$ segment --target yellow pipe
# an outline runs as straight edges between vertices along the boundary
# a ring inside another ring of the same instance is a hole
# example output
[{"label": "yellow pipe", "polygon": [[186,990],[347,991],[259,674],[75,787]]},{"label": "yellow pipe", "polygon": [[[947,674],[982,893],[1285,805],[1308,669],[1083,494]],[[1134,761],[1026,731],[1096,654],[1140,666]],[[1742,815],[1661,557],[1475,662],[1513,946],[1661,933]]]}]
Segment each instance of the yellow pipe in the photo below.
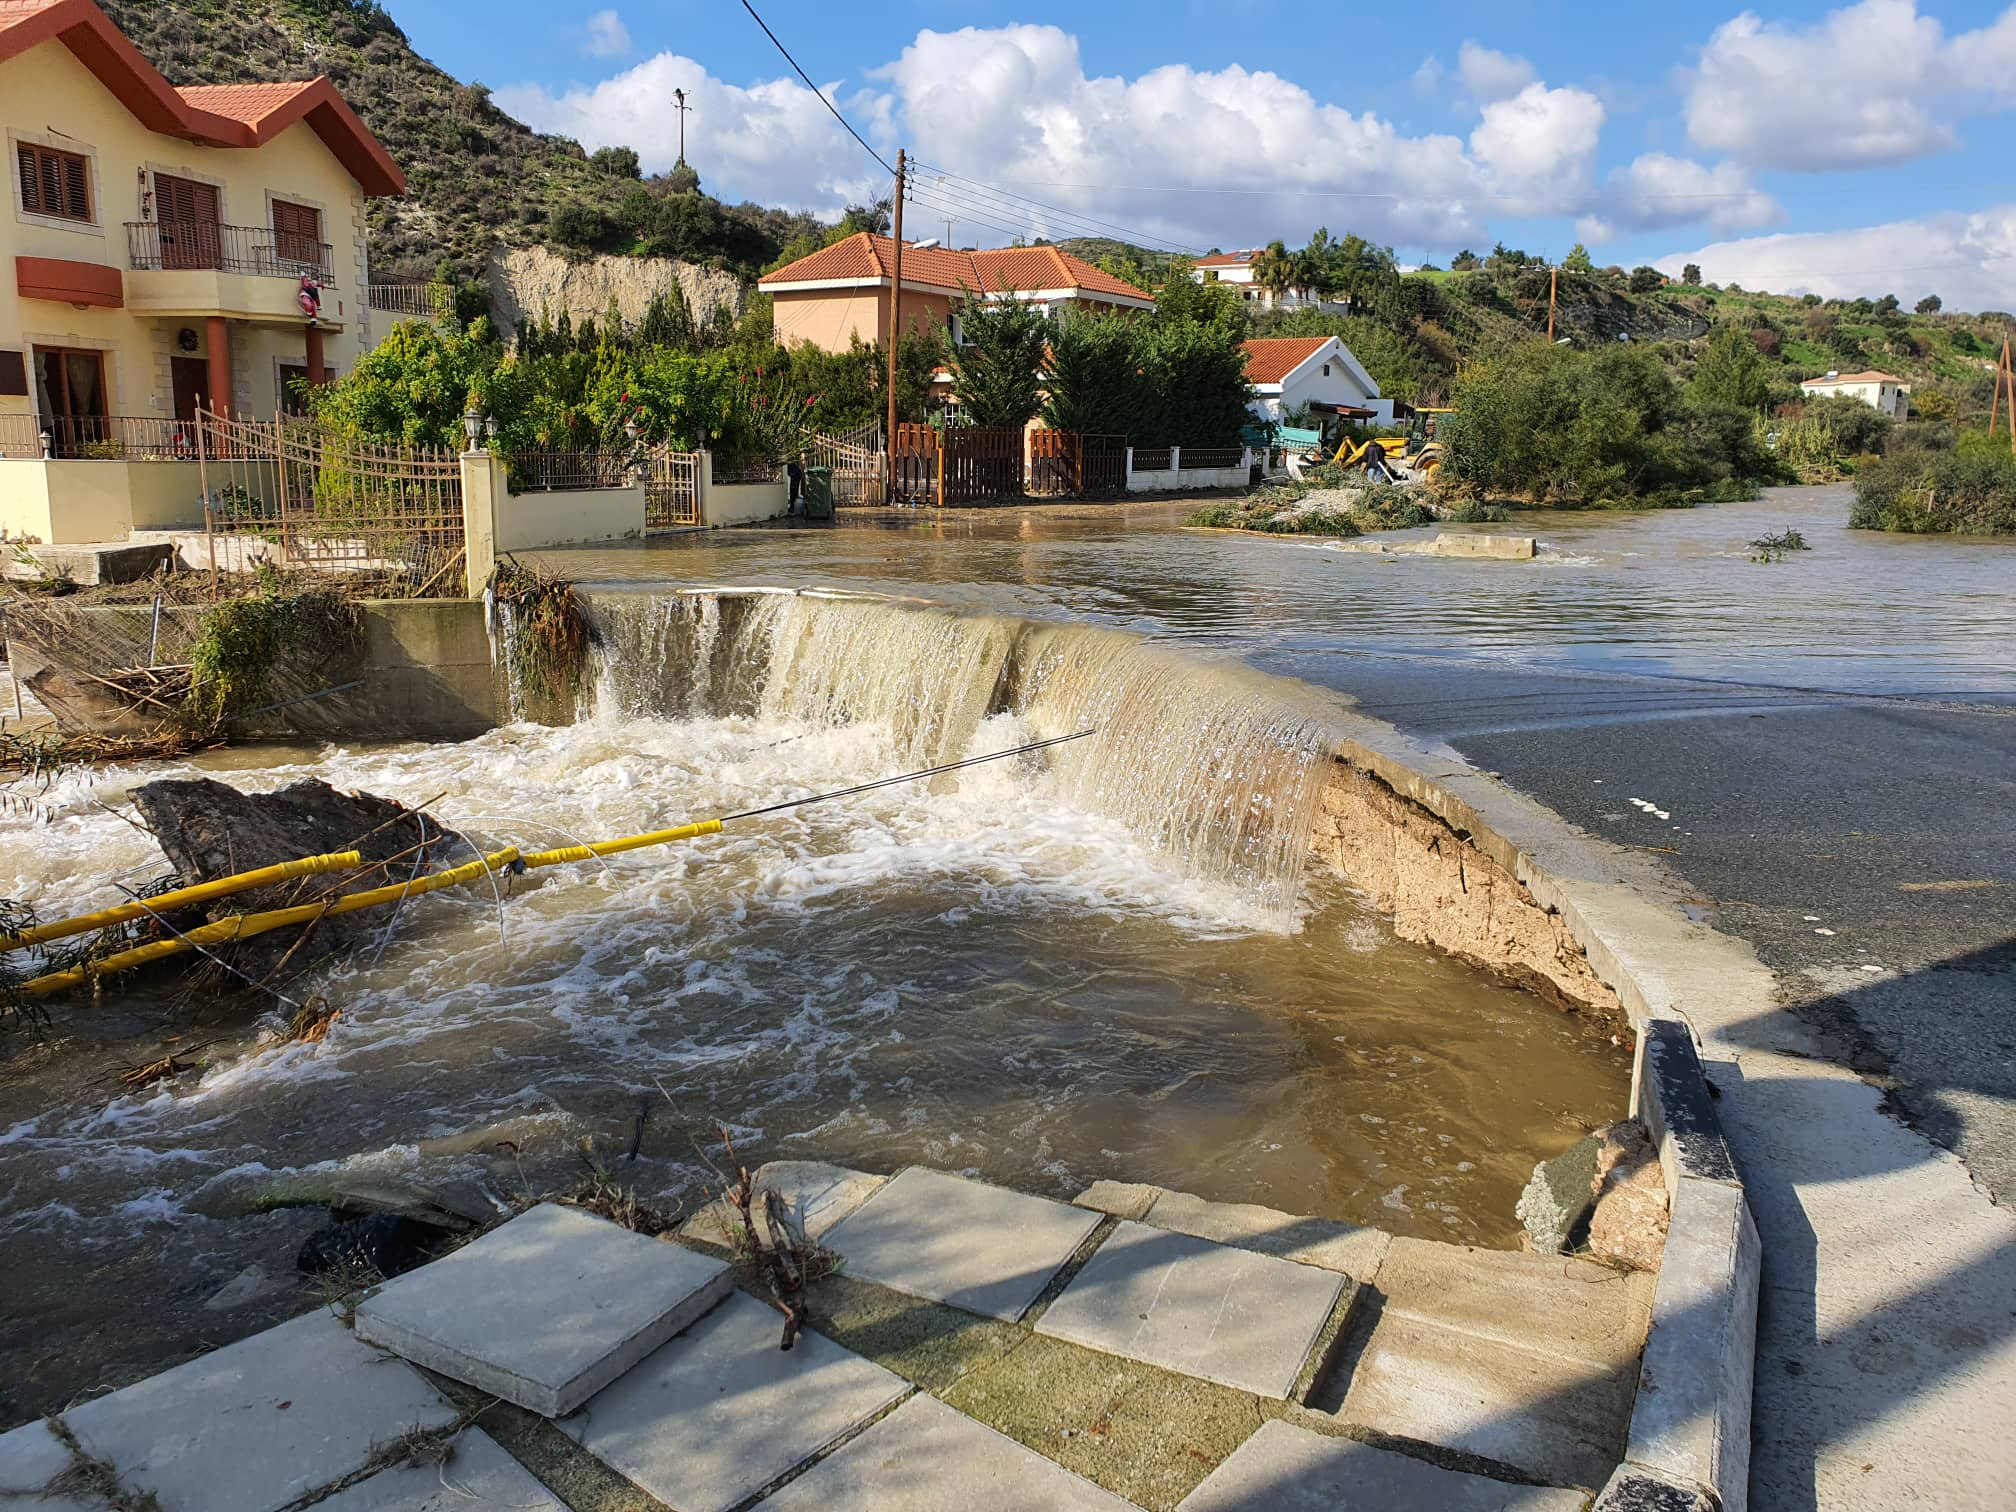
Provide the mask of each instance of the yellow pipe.
[{"label": "yellow pipe", "polygon": [[470,881],[519,860],[517,848],[508,848],[455,868],[407,882],[347,895],[328,903],[311,903],[262,913],[235,916],[187,931],[184,935],[151,943],[71,969],[32,979],[16,989],[24,995],[39,997],[80,985],[93,978],[138,967],[204,945],[228,943],[294,925],[348,913]]},{"label": "yellow pipe", "polygon": [[351,851],[301,858],[164,893],[140,902],[131,902],[88,914],[36,926],[0,940],[0,952],[7,952],[101,928],[105,928],[234,893],[297,878],[358,867],[362,862],[361,852]]},{"label": "yellow pipe", "polygon": [[580,861],[722,832],[721,819],[711,819],[680,827],[583,845],[559,848],[528,854],[521,858],[523,866],[528,869]]}]

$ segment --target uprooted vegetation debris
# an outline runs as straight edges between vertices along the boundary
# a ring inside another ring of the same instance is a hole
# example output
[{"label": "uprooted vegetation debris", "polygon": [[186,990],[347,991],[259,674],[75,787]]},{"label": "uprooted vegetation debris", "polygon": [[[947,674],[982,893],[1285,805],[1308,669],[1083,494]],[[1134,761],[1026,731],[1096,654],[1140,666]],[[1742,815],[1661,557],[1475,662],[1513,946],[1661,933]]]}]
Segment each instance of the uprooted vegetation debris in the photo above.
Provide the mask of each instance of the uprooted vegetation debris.
[{"label": "uprooted vegetation debris", "polygon": [[525,566],[508,556],[499,563],[489,589],[489,599],[510,616],[504,632],[508,659],[514,682],[527,698],[542,704],[571,704],[583,683],[594,633],[572,583]]}]

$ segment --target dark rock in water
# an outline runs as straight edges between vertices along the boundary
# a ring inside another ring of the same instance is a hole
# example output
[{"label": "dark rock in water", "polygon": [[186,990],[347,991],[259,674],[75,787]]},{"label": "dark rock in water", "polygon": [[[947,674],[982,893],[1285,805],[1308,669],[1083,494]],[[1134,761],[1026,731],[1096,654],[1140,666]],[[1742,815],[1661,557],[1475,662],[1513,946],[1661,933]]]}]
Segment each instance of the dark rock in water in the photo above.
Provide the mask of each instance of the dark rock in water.
[{"label": "dark rock in water", "polygon": [[387,1279],[409,1271],[438,1256],[452,1237],[438,1227],[396,1214],[380,1213],[335,1224],[309,1237],[297,1255],[297,1268],[312,1275],[370,1267]]},{"label": "dark rock in water", "polygon": [[[426,837],[441,838],[444,832],[432,820],[396,802],[368,794],[346,794],[317,779],[297,782],[271,793],[247,794],[211,778],[149,782],[131,792],[136,807],[184,882],[207,881],[306,856],[357,849],[367,863],[392,858]],[[347,892],[398,880],[380,869],[346,877],[335,874],[301,879],[216,900],[207,909],[210,918],[289,906],[321,895],[337,883]],[[287,962],[294,973],[371,935],[383,925],[384,912],[369,910],[320,921],[313,926],[313,939]],[[237,943],[226,958],[252,978],[264,981],[299,939],[300,930],[285,929]]]}]

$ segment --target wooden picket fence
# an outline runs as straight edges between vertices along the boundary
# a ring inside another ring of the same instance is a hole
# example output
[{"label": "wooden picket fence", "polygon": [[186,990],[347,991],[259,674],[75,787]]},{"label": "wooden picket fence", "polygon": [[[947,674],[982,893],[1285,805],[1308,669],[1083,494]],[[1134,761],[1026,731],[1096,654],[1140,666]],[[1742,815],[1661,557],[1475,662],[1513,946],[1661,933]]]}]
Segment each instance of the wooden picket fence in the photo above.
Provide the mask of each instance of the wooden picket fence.
[{"label": "wooden picket fence", "polygon": [[1126,436],[1045,429],[1029,433],[1030,463],[1028,493],[1034,497],[1056,498],[1111,497],[1125,493],[1127,441]]}]

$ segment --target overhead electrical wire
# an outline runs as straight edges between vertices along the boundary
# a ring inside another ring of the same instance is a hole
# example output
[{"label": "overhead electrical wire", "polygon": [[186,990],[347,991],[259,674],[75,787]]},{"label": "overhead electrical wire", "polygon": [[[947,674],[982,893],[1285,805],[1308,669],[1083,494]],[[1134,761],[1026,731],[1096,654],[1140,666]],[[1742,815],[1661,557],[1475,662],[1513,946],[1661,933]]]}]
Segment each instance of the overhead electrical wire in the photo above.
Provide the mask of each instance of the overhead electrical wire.
[{"label": "overhead electrical wire", "polygon": [[896,171],[860,134],[809,76],[748,0],[740,0],[746,10],[801,79],[839,123],[870,156],[893,178]]},{"label": "overhead electrical wire", "polygon": [[1113,231],[1091,221],[1058,214],[1038,213],[1025,206],[989,200],[952,186],[936,176],[926,179],[912,177],[906,185],[906,202],[935,204],[941,212],[950,212],[958,219],[984,226],[1010,236],[1057,235],[1111,238]]},{"label": "overhead electrical wire", "polygon": [[1203,250],[1192,245],[1101,219],[1085,212],[1068,209],[983,182],[935,165],[920,162],[917,166],[924,172],[952,182],[953,187],[982,199],[1002,202],[1009,209],[1020,210],[1025,206],[1080,224],[1087,225],[1140,242],[1155,242],[1176,251],[1193,252]]}]

